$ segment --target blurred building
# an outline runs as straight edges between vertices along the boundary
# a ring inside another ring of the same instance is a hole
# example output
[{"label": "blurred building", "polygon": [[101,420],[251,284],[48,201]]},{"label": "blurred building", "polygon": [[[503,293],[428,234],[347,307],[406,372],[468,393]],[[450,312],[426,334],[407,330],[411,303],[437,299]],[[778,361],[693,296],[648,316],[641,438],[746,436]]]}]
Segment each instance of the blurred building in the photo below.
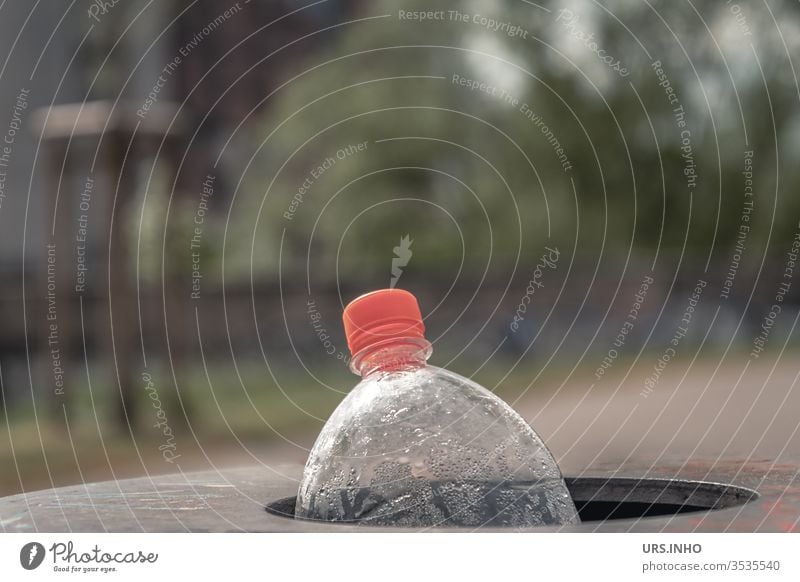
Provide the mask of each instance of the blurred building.
[{"label": "blurred building", "polygon": [[[356,9],[356,1],[331,0],[309,8],[294,0],[262,2],[148,2],[139,0],[122,3],[91,3],[87,8],[30,6],[27,2],[6,2],[0,22],[0,54],[8,56],[0,66],[0,133],[13,132],[13,141],[0,164],[0,276],[4,277],[0,295],[0,360],[6,405],[11,405],[33,386],[34,392],[50,398],[65,375],[83,375],[82,356],[110,357],[112,314],[116,314],[116,365],[127,371],[119,381],[125,386],[135,375],[131,364],[123,365],[139,338],[129,302],[134,287],[135,265],[107,252],[112,241],[125,254],[124,232],[140,208],[131,201],[147,190],[147,196],[196,195],[222,146],[245,120],[271,106],[266,97],[282,83],[299,58],[336,33],[324,30]],[[140,290],[146,307],[143,334],[151,338],[165,338],[157,288]],[[224,201],[241,163],[234,146],[214,170],[216,195]],[[168,172],[161,182],[152,180],[156,155]],[[81,292],[76,292],[81,266],[89,274]],[[115,290],[120,303],[109,310],[108,295]],[[181,113],[171,119],[159,105],[175,108]],[[172,349],[185,348],[178,337]],[[53,410],[61,414],[58,397]]]}]

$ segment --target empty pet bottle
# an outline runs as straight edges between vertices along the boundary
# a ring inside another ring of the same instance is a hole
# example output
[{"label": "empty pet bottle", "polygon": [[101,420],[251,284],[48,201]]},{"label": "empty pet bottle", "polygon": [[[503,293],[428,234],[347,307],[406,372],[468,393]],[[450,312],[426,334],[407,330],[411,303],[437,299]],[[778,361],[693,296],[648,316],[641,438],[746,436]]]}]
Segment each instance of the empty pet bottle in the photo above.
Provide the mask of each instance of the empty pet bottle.
[{"label": "empty pet bottle", "polygon": [[433,348],[424,336],[424,326],[416,298],[404,290],[388,289],[365,294],[349,304],[342,315],[351,355],[350,369],[362,378],[326,422],[309,456],[299,490],[295,517],[320,520],[417,527],[445,525],[522,527],[578,523],[578,515],[556,462],[538,435],[512,408],[491,392],[463,376],[426,364]]}]

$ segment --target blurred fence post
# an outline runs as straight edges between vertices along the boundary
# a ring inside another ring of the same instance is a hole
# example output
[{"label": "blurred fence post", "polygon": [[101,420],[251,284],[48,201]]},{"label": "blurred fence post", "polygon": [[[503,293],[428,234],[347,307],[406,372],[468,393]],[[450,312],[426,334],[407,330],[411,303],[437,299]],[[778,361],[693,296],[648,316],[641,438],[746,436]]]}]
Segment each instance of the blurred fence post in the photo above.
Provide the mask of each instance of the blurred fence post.
[{"label": "blurred fence post", "polygon": [[[134,395],[140,383],[139,370],[143,365],[139,339],[138,314],[141,308],[137,301],[135,273],[136,250],[130,247],[127,229],[132,213],[139,210],[136,203],[138,169],[147,156],[152,156],[162,148],[171,162],[174,143],[179,136],[179,124],[174,122],[178,107],[170,103],[158,103],[142,117],[133,104],[96,101],[53,106],[35,112],[35,126],[41,131],[49,154],[51,193],[48,201],[54,247],[57,251],[57,320],[66,382],[71,382],[85,366],[79,354],[88,360],[93,346],[99,346],[98,352],[111,369],[106,383],[92,382],[94,389],[116,385],[117,417],[123,428],[126,424],[134,431],[137,405]],[[80,228],[85,229],[86,285],[76,285]],[[81,193],[75,190],[74,171],[82,169],[81,179],[93,185],[86,207],[81,207]],[[52,360],[45,357],[48,377],[52,377]],[[67,407],[69,390],[66,385],[62,406]],[[150,196],[161,196],[169,194],[158,190]],[[174,173],[174,163],[169,163],[169,171]]]}]

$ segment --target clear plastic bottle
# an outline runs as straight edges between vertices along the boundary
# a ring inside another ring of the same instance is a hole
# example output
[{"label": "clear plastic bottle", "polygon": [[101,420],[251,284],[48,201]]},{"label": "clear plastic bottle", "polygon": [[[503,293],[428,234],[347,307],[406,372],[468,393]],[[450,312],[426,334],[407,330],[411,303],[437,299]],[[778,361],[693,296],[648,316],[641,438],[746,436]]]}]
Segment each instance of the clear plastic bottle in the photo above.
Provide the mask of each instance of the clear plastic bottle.
[{"label": "clear plastic bottle", "polygon": [[349,367],[363,379],[341,403],[324,426],[308,458],[297,499],[296,516],[300,518],[417,527],[444,525],[521,527],[579,523],[577,512],[555,460],[540,438],[512,408],[492,393],[463,376],[426,364],[433,348],[425,338],[421,314],[415,296],[405,291],[390,288],[363,295],[349,304],[344,313],[345,330],[353,357]]}]

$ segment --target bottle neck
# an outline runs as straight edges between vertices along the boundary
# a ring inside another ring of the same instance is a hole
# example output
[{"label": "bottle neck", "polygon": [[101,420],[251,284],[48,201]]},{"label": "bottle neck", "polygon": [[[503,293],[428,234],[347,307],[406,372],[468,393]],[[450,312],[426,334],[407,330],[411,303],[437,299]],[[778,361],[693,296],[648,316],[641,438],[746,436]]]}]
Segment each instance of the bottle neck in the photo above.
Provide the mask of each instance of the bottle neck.
[{"label": "bottle neck", "polygon": [[432,345],[426,339],[417,337],[409,337],[407,338],[395,338],[374,344],[356,353],[350,361],[350,368],[352,372],[365,378],[376,375],[393,372],[417,369],[425,366],[428,359],[432,353]]}]

